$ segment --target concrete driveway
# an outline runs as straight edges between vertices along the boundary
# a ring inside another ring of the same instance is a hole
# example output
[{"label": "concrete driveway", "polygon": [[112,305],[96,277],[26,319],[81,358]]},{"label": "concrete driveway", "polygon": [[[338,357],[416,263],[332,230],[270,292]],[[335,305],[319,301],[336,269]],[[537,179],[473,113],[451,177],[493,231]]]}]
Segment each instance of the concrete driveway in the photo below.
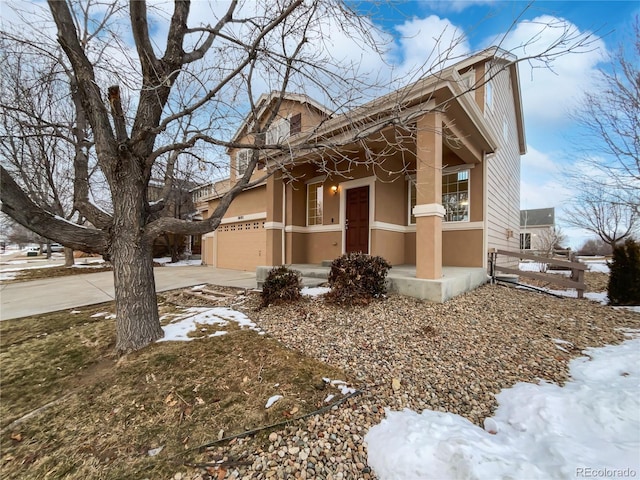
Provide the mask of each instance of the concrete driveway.
[{"label": "concrete driveway", "polygon": [[[9,283],[0,285],[0,320],[4,320],[39,314],[111,301],[114,297],[113,272],[108,272],[81,274],[24,282]],[[159,267],[154,269],[157,292],[164,291],[207,283],[215,285],[252,289],[256,287],[256,272],[246,272],[201,266],[177,266],[175,267]]]}]

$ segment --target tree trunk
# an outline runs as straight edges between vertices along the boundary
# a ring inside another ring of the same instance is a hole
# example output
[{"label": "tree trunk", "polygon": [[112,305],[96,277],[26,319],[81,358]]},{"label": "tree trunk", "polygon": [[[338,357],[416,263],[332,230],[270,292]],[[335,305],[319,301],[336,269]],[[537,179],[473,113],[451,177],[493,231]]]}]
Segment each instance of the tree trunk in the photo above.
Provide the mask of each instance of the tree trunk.
[{"label": "tree trunk", "polygon": [[157,304],[151,245],[139,238],[137,242],[132,242],[125,239],[116,239],[113,244],[112,253],[112,261],[114,273],[117,336],[115,349],[118,354],[125,354],[139,349],[165,336],[160,324]]},{"label": "tree trunk", "polygon": [[118,354],[125,354],[142,348],[164,336],[159,320],[153,266],[153,240],[144,236],[146,192],[139,167],[141,162],[129,162],[122,166],[129,168],[119,172],[113,194],[114,206],[113,226],[110,251],[114,274],[116,317],[116,345],[115,349]]},{"label": "tree trunk", "polygon": [[64,265],[65,267],[69,267],[73,266],[75,262],[74,257],[74,251],[73,249],[68,247],[64,247],[65,262]]}]

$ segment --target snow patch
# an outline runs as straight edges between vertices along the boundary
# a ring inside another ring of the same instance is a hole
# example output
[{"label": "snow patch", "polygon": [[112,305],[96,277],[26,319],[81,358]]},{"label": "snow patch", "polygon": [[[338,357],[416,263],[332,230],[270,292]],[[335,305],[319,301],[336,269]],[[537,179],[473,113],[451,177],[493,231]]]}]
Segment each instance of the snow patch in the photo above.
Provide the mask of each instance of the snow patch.
[{"label": "snow patch", "polygon": [[[213,308],[205,307],[191,307],[186,309],[186,313],[178,316],[168,324],[162,327],[165,333],[164,337],[158,340],[158,342],[169,341],[191,341],[196,337],[189,337],[189,333],[194,332],[198,329],[198,325],[213,325],[226,326],[231,321],[235,322],[242,328],[248,328],[259,333],[264,333],[245,315],[237,311],[224,307],[217,307]],[[223,335],[227,333],[226,331],[218,331],[207,336],[214,337]]]},{"label": "snow patch", "polygon": [[583,353],[589,356],[575,359],[570,362],[571,379],[563,387],[542,381],[538,384],[520,383],[511,388],[502,390],[496,397],[499,405],[491,422],[486,423],[493,434],[454,414],[426,410],[419,414],[407,409],[401,412],[386,411],[386,419],[370,429],[365,438],[368,448],[368,462],[381,480],[401,479],[474,479],[485,480],[513,478],[541,479],[558,478],[574,478],[587,470],[618,471],[640,472],[640,437],[640,339],[636,338],[620,345],[586,349]]},{"label": "snow patch", "polygon": [[330,287],[305,287],[301,289],[301,295],[311,297],[315,297],[326,294],[330,291]]},{"label": "snow patch", "polygon": [[265,405],[266,410],[267,409],[269,408],[279,400],[283,398],[283,396],[281,395],[274,395],[268,399]]}]

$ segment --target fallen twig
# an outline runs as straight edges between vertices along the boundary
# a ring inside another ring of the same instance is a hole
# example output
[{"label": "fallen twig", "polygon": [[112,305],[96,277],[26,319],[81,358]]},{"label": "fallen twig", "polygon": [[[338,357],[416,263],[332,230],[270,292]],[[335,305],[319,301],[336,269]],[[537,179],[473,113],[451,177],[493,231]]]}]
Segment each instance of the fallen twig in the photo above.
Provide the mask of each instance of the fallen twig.
[{"label": "fallen twig", "polygon": [[7,432],[13,429],[20,424],[26,421],[42,412],[47,409],[57,404],[62,402],[68,398],[73,395],[73,393],[69,393],[61,397],[42,406],[26,414],[12,422],[1,430],[0,431],[0,435],[3,435]]}]

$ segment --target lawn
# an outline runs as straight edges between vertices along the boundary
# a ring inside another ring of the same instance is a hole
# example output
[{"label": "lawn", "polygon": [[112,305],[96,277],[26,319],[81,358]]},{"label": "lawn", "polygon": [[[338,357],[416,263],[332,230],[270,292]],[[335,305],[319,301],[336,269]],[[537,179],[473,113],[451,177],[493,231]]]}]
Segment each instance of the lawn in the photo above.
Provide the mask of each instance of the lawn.
[{"label": "lawn", "polygon": [[[344,373],[335,368],[297,353],[258,331],[242,328],[231,320],[226,326],[198,324],[197,337],[192,341],[161,342],[120,359],[113,356],[114,334],[113,303],[98,306],[0,322],[0,356],[2,375],[0,412],[2,420],[1,455],[3,478],[168,478],[188,465],[212,462],[210,454],[197,448],[220,438],[291,419],[326,406],[324,400],[332,387],[324,385],[323,377],[348,380]],[[165,320],[185,316],[186,309],[160,297],[160,310]],[[267,443],[268,429],[256,434],[253,445]],[[276,394],[284,397],[269,408],[265,408],[266,402]],[[223,329],[228,334],[208,337]],[[223,463],[211,469],[225,468]]]}]

